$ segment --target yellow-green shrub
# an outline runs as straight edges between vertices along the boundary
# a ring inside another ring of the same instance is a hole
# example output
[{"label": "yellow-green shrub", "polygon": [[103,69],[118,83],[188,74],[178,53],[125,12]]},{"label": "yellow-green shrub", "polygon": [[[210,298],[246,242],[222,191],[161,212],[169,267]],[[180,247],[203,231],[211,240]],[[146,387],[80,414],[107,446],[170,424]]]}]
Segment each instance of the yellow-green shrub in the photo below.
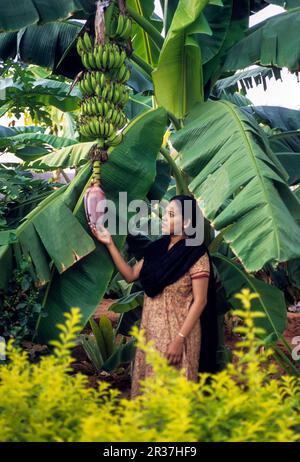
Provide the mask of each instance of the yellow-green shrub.
[{"label": "yellow-green shrub", "polygon": [[79,329],[80,312],[76,307],[67,316],[66,326],[61,326],[62,331],[60,339],[55,345],[54,355],[42,358],[39,364],[29,364],[26,353],[9,345],[8,354],[11,362],[0,367],[0,441],[80,441],[111,442],[142,441],[151,442],[168,441],[172,442],[191,441],[300,441],[300,378],[284,376],[277,380],[270,378],[277,368],[272,364],[262,370],[261,364],[266,362],[271,354],[269,350],[257,354],[259,343],[255,336],[258,332],[253,319],[261,314],[250,311],[251,299],[256,296],[246,289],[236,296],[242,300],[244,308],[235,312],[244,319],[244,327],[240,329],[245,336],[239,346],[243,349],[234,353],[238,356],[238,364],[229,364],[226,369],[215,375],[201,374],[199,383],[188,381],[184,376],[184,371],[179,371],[168,365],[166,359],[159,355],[151,341],[146,345],[142,330],[135,327],[132,332],[137,338],[138,344],[147,354],[147,359],[153,366],[155,376],[145,379],[143,393],[132,401],[119,398],[119,391],[110,389],[108,384],[100,382],[98,391],[86,387],[86,378],[79,374],[72,376],[68,373],[71,361],[69,353]]}]

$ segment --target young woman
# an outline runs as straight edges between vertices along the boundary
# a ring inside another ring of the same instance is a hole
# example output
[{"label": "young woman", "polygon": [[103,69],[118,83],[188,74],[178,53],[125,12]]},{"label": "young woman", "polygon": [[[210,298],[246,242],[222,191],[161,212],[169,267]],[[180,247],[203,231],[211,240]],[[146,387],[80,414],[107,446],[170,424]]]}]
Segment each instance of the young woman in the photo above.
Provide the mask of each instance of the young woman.
[{"label": "young woman", "polygon": [[[216,287],[210,255],[205,243],[194,246],[186,245],[186,239],[192,239],[196,234],[191,235],[189,228],[195,229],[201,212],[196,201],[192,196],[182,195],[176,195],[170,200],[163,217],[162,226],[163,236],[149,244],[145,250],[143,258],[131,267],[124,259],[114,243],[109,231],[102,226],[99,231],[95,227],[91,227],[92,232],[99,241],[106,245],[116,266],[127,282],[131,282],[139,279],[145,293],[144,302],[140,327],[144,329],[146,341],[153,340],[156,348],[175,368],[186,368],[186,377],[190,380],[198,381],[198,373],[202,371],[216,372],[217,368],[216,360],[217,342]],[[131,399],[141,393],[140,386],[140,380],[152,374],[152,366],[146,362],[145,352],[137,347],[132,376]],[[191,212],[187,218],[187,211]]]}]

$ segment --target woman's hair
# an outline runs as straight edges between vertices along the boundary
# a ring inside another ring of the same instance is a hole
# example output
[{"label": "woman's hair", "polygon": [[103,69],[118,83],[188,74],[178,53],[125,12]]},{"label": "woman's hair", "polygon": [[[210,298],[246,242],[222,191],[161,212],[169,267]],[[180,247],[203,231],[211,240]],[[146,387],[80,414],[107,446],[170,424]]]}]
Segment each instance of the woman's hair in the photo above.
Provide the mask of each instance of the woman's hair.
[{"label": "woman's hair", "polygon": [[191,219],[191,223],[187,228],[186,232],[189,238],[193,238],[196,237],[196,231],[192,234],[188,231],[191,229],[196,229],[197,224],[201,223],[202,218],[202,214],[198,204],[196,200],[193,196],[189,195],[185,195],[181,194],[182,195],[175,195],[171,198],[169,202],[175,200],[181,204],[182,219]]}]

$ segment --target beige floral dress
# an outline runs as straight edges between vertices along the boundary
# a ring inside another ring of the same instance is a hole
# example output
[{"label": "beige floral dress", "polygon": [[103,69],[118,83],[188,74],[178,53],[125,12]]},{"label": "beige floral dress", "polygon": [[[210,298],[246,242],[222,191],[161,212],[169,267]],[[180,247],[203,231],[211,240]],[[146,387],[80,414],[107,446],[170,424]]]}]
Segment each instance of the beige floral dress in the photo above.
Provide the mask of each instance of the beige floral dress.
[{"label": "beige floral dress", "polygon": [[[193,278],[209,277],[210,272],[209,259],[207,252],[197,260],[183,276],[173,283],[165,287],[163,291],[154,297],[150,297],[145,294],[140,329],[144,329],[145,338],[147,342],[154,339],[155,348],[165,357],[170,343],[175,338],[184,322],[193,299],[192,282]],[[184,347],[181,362],[172,367],[186,369],[186,378],[198,382],[198,373],[201,333],[201,327],[200,322],[197,322],[192,330],[184,341]],[[139,381],[151,375],[153,372],[152,366],[146,362],[146,353],[137,347],[132,370],[131,395],[131,399],[141,393]]]}]

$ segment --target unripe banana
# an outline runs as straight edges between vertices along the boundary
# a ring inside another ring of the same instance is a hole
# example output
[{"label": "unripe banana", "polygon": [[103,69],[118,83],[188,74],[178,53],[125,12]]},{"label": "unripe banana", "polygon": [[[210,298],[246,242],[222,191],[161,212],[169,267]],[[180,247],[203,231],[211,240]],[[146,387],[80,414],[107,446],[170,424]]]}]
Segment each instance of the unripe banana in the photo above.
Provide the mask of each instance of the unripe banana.
[{"label": "unripe banana", "polygon": [[108,69],[111,69],[114,65],[115,60],[114,56],[114,52],[111,48],[108,52],[108,61],[107,66],[108,64]]},{"label": "unripe banana", "polygon": [[85,68],[89,70],[91,69],[90,66],[88,59],[88,55],[87,53],[83,53],[81,57],[82,61],[83,64]]},{"label": "unripe banana", "polygon": [[84,48],[83,43],[81,37],[79,37],[76,44],[77,51],[80,56],[84,53]]},{"label": "unripe banana", "polygon": [[105,70],[107,66],[108,55],[108,52],[106,48],[103,52],[102,57],[102,66]]},{"label": "unripe banana", "polygon": [[83,39],[85,46],[86,50],[91,50],[92,48],[92,42],[90,37],[88,33],[86,32],[85,31],[83,38]]},{"label": "unripe banana", "polygon": [[91,70],[92,69],[96,69],[97,67],[94,56],[94,55],[92,51],[88,53],[88,61],[90,65]]},{"label": "unripe banana", "polygon": [[117,27],[115,35],[118,36],[120,36],[124,28],[125,20],[125,16],[121,14],[119,14]]},{"label": "unripe banana", "polygon": [[127,16],[124,27],[120,35],[124,40],[127,40],[131,34],[132,30],[132,23],[131,18],[128,18]]}]

